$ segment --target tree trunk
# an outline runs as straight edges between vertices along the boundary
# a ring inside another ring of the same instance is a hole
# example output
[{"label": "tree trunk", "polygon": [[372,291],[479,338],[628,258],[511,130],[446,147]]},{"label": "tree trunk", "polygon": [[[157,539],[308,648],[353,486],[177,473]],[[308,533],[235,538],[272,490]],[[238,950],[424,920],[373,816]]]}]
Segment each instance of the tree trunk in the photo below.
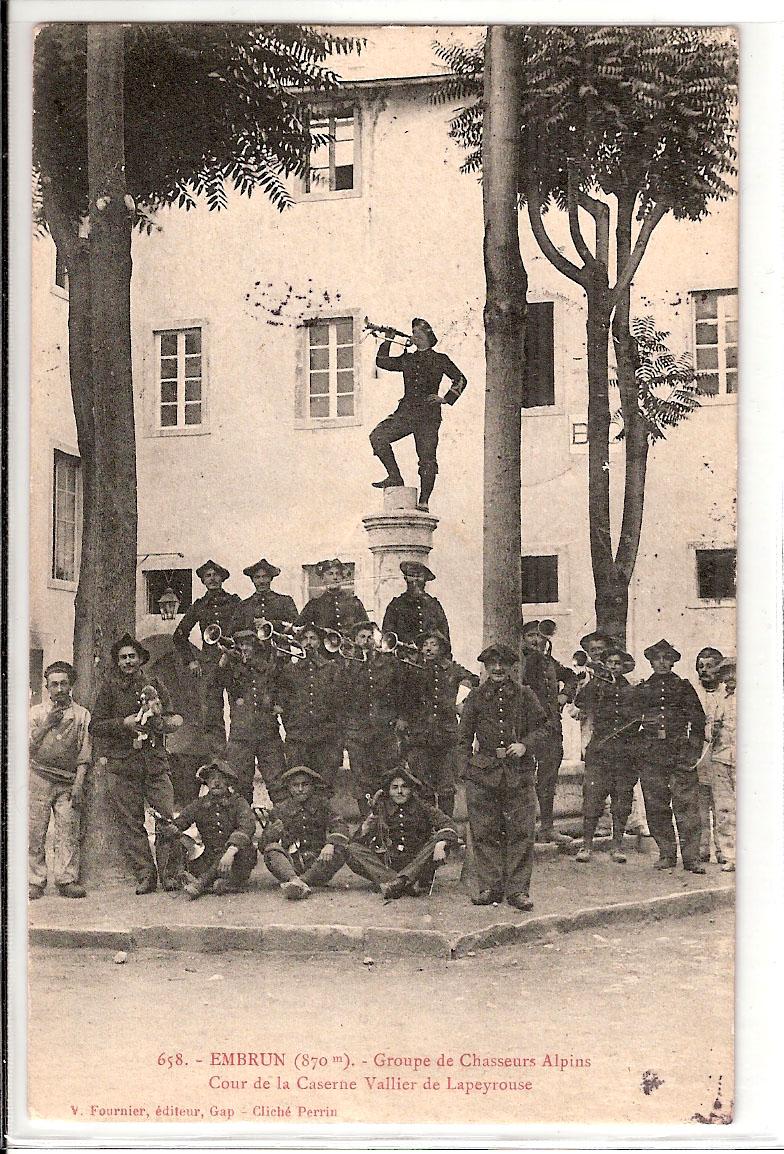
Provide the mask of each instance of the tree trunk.
[{"label": "tree trunk", "polygon": [[483,632],[485,644],[498,640],[516,647],[520,629],[521,599],[521,389],[524,367],[527,279],[519,248],[517,189],[520,155],[521,84],[519,32],[510,26],[491,26],[488,31],[485,52],[484,86],[483,161],[484,257],[486,281],[486,301],[484,311],[486,365],[484,462],[483,589],[484,609]]},{"label": "tree trunk", "polygon": [[88,164],[90,211],[91,340],[95,406],[95,457],[97,533],[95,623],[97,652],[101,673],[108,668],[110,644],[125,630],[135,633],[137,505],[134,405],[131,364],[130,305],[132,219],[125,205],[123,31],[121,24],[102,23],[88,26],[87,83]]},{"label": "tree trunk", "polygon": [[[628,286],[620,295],[614,311],[612,327],[624,424],[625,470],[622,524],[616,556],[616,582],[626,582],[626,604],[628,608],[628,588],[636,563],[642,527],[649,444],[647,430],[641,417],[638,401],[638,387],[635,373],[638,361],[636,343],[630,331],[630,300],[631,290]],[[631,249],[632,221],[636,197],[633,191],[618,195],[618,213],[616,229],[616,261],[618,276],[628,260]],[[626,643],[626,618],[624,614],[623,628],[616,635]]]},{"label": "tree trunk", "polygon": [[[81,661],[92,644],[98,676],[110,669],[110,646],[126,630],[135,635],[137,520],[136,453],[130,334],[131,217],[125,204],[124,107],[124,33],[121,24],[89,24],[87,36],[87,114],[90,223],[89,246],[89,307],[94,414],[94,456],[89,513],[95,520],[88,561],[95,583],[80,592],[78,633]],[[85,809],[84,873],[87,880],[109,881],[127,873],[116,846],[104,764],[99,760],[92,771]],[[79,330],[80,342],[86,335]]]},{"label": "tree trunk", "polygon": [[609,387],[609,344],[610,322],[608,283],[594,276],[587,291],[587,342],[589,399],[588,410],[589,473],[588,496],[591,558],[595,590],[596,627],[611,632],[610,625],[616,623],[621,612],[611,539],[609,439],[610,422]]},{"label": "tree trunk", "polygon": [[79,236],[79,221],[69,219],[59,203],[56,185],[50,181],[44,187],[43,197],[44,211],[51,236],[65,263],[69,281],[68,304],[68,351],[70,384],[81,464],[82,490],[82,521],[79,575],[74,611],[73,663],[77,672],[76,699],[90,708],[95,697],[95,633],[94,608],[97,603],[96,588],[96,534],[97,526],[95,470],[95,430],[92,361],[89,240]]}]

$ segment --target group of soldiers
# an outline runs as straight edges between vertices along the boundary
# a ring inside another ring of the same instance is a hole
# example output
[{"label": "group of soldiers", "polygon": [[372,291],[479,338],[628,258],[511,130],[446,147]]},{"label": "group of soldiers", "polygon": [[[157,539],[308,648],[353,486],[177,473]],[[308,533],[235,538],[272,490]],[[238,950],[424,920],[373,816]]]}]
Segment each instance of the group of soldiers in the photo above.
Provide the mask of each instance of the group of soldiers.
[{"label": "group of soldiers", "polygon": [[[680,655],[665,639],[645,650],[653,675],[635,686],[627,679],[635,661],[600,631],[585,636],[570,667],[552,657],[552,622],[525,621],[512,643],[492,643],[477,656],[487,675],[482,680],[452,659],[448,620],[438,600],[425,591],[435,575],[418,561],[400,564],[407,589],[389,603],[380,628],[347,586],[347,572],[337,558],[317,566],[324,589],[299,612],[293,600],[271,588],[279,569],[264,558],[244,569],[255,590],[245,601],[223,589],[230,572],[211,558],[196,571],[207,591],[185,612],[173,635],[177,662],[197,680],[207,752],[188,799],[175,798],[165,738],[183,723],[166,685],[149,670],[147,649],[128,633],[117,640],[91,712],[73,701],[74,670],[62,661],[45,670],[50,703],[32,708],[29,897],[41,897],[48,882],[43,839],[54,815],[55,884],[63,897],[85,896],[79,877],[79,815],[89,766],[95,757],[104,765],[116,836],[142,895],[161,886],[194,897],[243,889],[261,856],[288,899],[304,898],[346,866],[371,882],[387,900],[431,888],[436,870],[459,841],[454,812],[456,783],[462,778],[478,884],[475,905],[500,902],[528,911],[535,841],[573,843],[579,862],[590,862],[597,827],[609,797],[613,824],[612,860],[624,862],[623,840],[637,780],[642,784],[647,822],[660,854],[656,869],[675,868],[678,842],[684,869],[703,874],[713,834],[722,868],[734,869],[734,662],[709,647],[697,657],[698,689],[672,671]],[[581,719],[585,751],[584,824],[582,844],[553,829],[553,803],[563,752],[562,713],[566,708]],[[345,818],[334,800],[343,764],[359,821]],[[145,824],[145,808],[155,814],[155,853]],[[198,628],[201,648],[190,641]]]}]

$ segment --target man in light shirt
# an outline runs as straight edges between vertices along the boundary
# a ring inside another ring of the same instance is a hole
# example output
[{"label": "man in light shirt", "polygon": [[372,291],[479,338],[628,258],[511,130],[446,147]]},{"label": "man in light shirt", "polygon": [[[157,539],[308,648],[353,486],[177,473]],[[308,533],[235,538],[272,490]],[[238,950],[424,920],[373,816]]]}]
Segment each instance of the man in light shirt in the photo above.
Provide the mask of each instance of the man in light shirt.
[{"label": "man in light shirt", "polygon": [[735,872],[735,832],[736,828],[735,805],[736,768],[736,663],[733,657],[725,657],[716,668],[725,692],[714,694],[709,706],[706,731],[709,735],[710,745],[711,784],[714,809],[714,836],[718,853],[723,859],[722,872]]},{"label": "man in light shirt", "polygon": [[80,818],[85,778],[91,759],[90,712],[71,698],[76,671],[69,663],[57,661],[47,666],[44,677],[50,704],[34,705],[30,714],[29,749],[30,761],[28,858],[29,864],[29,899],[33,900],[43,896],[47,883],[45,844],[50,821],[54,818],[54,881],[61,897],[84,898],[87,893],[79,883],[80,863]]}]

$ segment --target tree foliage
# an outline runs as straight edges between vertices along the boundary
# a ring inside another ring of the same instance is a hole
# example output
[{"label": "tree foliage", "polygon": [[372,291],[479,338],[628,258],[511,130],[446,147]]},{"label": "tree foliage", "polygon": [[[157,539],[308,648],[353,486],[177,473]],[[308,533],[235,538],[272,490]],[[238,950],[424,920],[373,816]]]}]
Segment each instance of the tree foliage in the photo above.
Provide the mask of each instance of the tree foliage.
[{"label": "tree foliage", "polygon": [[[737,48],[724,30],[696,27],[597,26],[563,27],[528,26],[520,38],[525,95],[521,127],[524,140],[520,192],[526,198],[533,160],[543,208],[552,201],[565,210],[568,203],[569,159],[582,191],[615,195],[631,186],[639,191],[638,215],[641,220],[654,204],[678,218],[701,219],[711,200],[725,200],[733,191],[728,181],[736,172]],[[450,135],[465,148],[464,172],[481,170],[481,93],[482,41],[472,45],[435,43],[435,54],[455,75],[439,98],[465,101],[450,121]]]},{"label": "tree foliage", "polygon": [[[667,345],[668,332],[656,328],[653,316],[633,317],[630,327],[637,349],[636,365],[634,373],[637,384],[637,404],[641,420],[645,425],[650,443],[664,439],[668,431],[682,422],[700,405],[698,383],[691,359],[685,352],[676,357]],[[623,425],[615,440],[622,440],[625,433],[623,410],[619,407],[613,415],[613,421]],[[611,385],[617,385],[617,381],[611,379]]]},{"label": "tree foliage", "polygon": [[[340,78],[325,62],[329,55],[361,50],[362,41],[295,25],[175,24],[127,24],[125,31],[125,123],[126,185],[139,207],[152,210],[171,203],[189,209],[202,194],[212,210],[226,206],[225,182],[233,183],[244,195],[260,188],[280,210],[291,202],[284,178],[304,173],[311,146],[327,139],[309,131],[308,99],[336,91]],[[45,25],[36,38],[34,66],[33,160],[40,180],[56,182],[59,206],[72,221],[87,214],[86,24]],[[150,227],[144,210],[136,223]]]}]

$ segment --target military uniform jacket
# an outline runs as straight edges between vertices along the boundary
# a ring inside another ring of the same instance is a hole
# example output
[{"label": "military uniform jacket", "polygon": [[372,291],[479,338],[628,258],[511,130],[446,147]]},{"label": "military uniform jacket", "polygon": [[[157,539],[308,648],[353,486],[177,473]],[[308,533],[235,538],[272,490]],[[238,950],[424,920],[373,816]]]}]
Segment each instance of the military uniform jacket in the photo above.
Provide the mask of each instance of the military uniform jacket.
[{"label": "military uniform jacket", "polygon": [[[125,760],[133,756],[143,756],[150,764],[158,763],[161,770],[166,770],[167,760],[163,735],[166,731],[166,720],[175,714],[168,688],[159,680],[140,669],[127,679],[118,673],[108,675],[99,688],[90,723],[90,731],[95,739],[97,754],[113,760]],[[134,749],[133,743],[136,735],[124,726],[124,719],[139,712],[141,690],[149,685],[157,690],[162,706],[162,715],[157,721],[149,723],[147,729],[149,736],[143,743],[141,750]]]},{"label": "military uniform jacket", "polygon": [[571,696],[576,686],[577,678],[573,671],[562,665],[549,655],[537,652],[527,653],[522,664],[521,682],[532,690],[551,721],[560,723],[560,706],[558,698],[562,685],[564,694]]},{"label": "military uniform jacket", "polygon": [[409,738],[413,741],[444,741],[455,737],[458,728],[456,708],[457,690],[462,681],[469,680],[476,686],[479,682],[478,677],[455,661],[427,661],[418,666],[404,666],[406,719],[409,724]]},{"label": "military uniform jacket", "polygon": [[400,641],[407,644],[414,643],[421,632],[436,629],[450,641],[448,621],[440,602],[434,597],[426,593],[416,595],[407,591],[391,600],[384,615],[382,627],[383,632],[394,632]]},{"label": "military uniform jacket", "polygon": [[577,693],[575,703],[581,710],[585,710],[593,721],[593,740],[611,741],[617,733],[619,740],[629,742],[636,738],[639,725],[634,724],[640,715],[635,698],[635,691],[626,678],[622,676],[612,682],[593,676]]},{"label": "military uniform jacket", "polygon": [[271,811],[270,818],[264,832],[264,848],[279,842],[287,852],[300,854],[304,858],[317,856],[326,843],[345,846],[348,842],[348,833],[346,823],[334,811],[326,794],[318,789],[303,801],[292,798],[285,799]]},{"label": "military uniform jacket", "polygon": [[[240,598],[235,594],[220,589],[209,591],[195,601],[185,613],[174,631],[173,638],[174,648],[183,661],[190,662],[194,655],[188,640],[192,631],[198,623],[202,636],[206,627],[212,624],[219,625],[223,635],[229,636],[233,627],[233,619],[241,603]],[[217,662],[221,652],[218,646],[205,646],[202,651],[203,659]]]},{"label": "military uniform jacket", "polygon": [[641,733],[644,741],[674,743],[694,748],[696,760],[702,749],[706,721],[705,714],[696,691],[689,681],[670,672],[663,674],[654,674],[635,688],[634,699],[641,717]]},{"label": "military uniform jacket", "polygon": [[391,655],[375,653],[367,662],[347,661],[342,662],[336,673],[337,702],[341,718],[347,728],[362,729],[384,727],[398,719],[403,713],[403,675],[401,663]]},{"label": "military uniform jacket", "polygon": [[256,827],[255,817],[247,801],[240,794],[231,791],[225,799],[218,800],[209,792],[199,797],[185,807],[173,821],[182,832],[195,824],[207,851],[220,852],[231,846],[241,849],[251,847]]},{"label": "military uniform jacket", "polygon": [[413,794],[404,805],[397,805],[383,792],[374,802],[371,813],[364,824],[365,832],[360,840],[372,846],[389,861],[393,868],[398,868],[412,859],[430,839],[454,843],[458,842],[458,833],[454,821],[443,812]]},{"label": "military uniform jacket", "polygon": [[[465,773],[467,778],[491,785],[500,783],[507,759],[498,759],[496,749],[520,741],[526,745],[526,752],[521,759],[511,758],[507,768],[520,767],[533,771],[533,759],[542,752],[552,731],[547,715],[531,689],[509,678],[499,683],[489,679],[470,692],[464,703],[458,734],[458,744],[466,763]],[[474,740],[478,749],[474,753]]]},{"label": "military uniform jacket", "polygon": [[230,740],[253,741],[263,736],[279,737],[278,720],[273,710],[275,678],[275,664],[261,659],[253,659],[247,663],[230,658],[228,665],[219,671],[219,680],[226,688],[231,704]]},{"label": "military uniform jacket", "polygon": [[324,659],[314,660],[308,658],[282,666],[276,678],[277,701],[281,705],[287,736],[313,736],[314,732],[336,728],[338,711],[335,662]]},{"label": "military uniform jacket", "polygon": [[435,418],[441,409],[429,406],[427,398],[437,393],[442,379],[446,375],[452,383],[444,399],[452,406],[465,389],[467,379],[448,356],[433,349],[421,350],[390,356],[390,342],[383,341],[376,356],[376,366],[389,371],[398,371],[403,374],[404,392],[400,405],[406,408],[415,407],[424,410],[426,414]]},{"label": "military uniform jacket", "polygon": [[299,626],[310,624],[322,629],[329,629],[345,635],[354,623],[368,619],[368,615],[363,604],[359,598],[343,590],[326,590],[321,595],[308,601],[295,623]]},{"label": "military uniform jacket", "polygon": [[256,591],[238,604],[231,625],[232,634],[240,629],[255,629],[255,619],[264,619],[278,624],[282,622],[293,623],[299,614],[294,601],[290,596],[270,590],[260,592]]}]

